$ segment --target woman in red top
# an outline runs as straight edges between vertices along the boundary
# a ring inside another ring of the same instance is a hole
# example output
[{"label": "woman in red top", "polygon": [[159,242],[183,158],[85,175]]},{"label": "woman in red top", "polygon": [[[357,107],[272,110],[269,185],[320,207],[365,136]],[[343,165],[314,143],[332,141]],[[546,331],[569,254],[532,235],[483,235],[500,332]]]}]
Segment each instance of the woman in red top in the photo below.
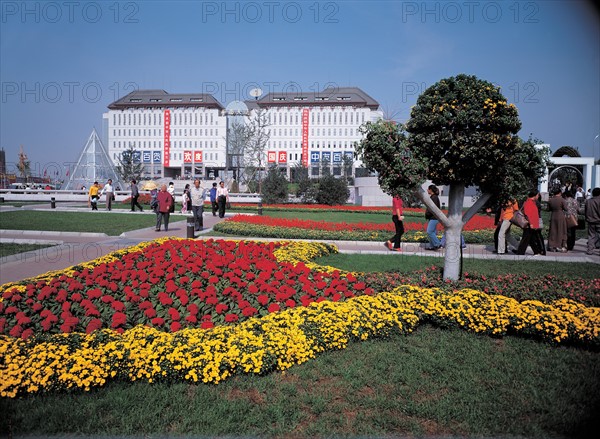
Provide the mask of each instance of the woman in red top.
[{"label": "woman in red top", "polygon": [[540,232],[539,223],[539,212],[536,201],[539,196],[539,191],[535,189],[528,194],[528,198],[523,205],[523,212],[526,216],[529,222],[528,226],[523,229],[523,235],[517,250],[513,250],[514,254],[524,255],[528,246],[532,246],[531,247],[535,256],[543,254],[543,243],[540,249],[540,242],[538,236]]},{"label": "woman in red top", "polygon": [[386,246],[392,251],[401,252],[401,238],[404,233],[403,218],[404,220],[403,211],[403,203],[401,198],[397,197],[393,197],[392,215],[392,220],[395,226],[395,235],[386,242]]}]

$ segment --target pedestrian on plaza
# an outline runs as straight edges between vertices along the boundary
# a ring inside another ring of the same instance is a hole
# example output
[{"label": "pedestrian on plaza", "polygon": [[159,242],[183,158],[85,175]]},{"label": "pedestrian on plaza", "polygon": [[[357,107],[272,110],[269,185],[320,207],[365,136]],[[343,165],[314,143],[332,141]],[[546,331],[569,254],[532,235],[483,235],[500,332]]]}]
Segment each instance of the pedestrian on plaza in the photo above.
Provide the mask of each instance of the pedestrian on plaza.
[{"label": "pedestrian on plaza", "polygon": [[390,251],[394,251],[401,252],[401,238],[404,233],[403,218],[404,220],[403,211],[403,202],[400,197],[394,196],[392,202],[392,220],[394,224],[395,228],[395,235],[386,242],[386,245]]},{"label": "pedestrian on plaza", "polygon": [[150,207],[154,213],[158,214],[158,190],[155,188],[150,191],[151,199],[150,203]]},{"label": "pedestrian on plaza", "polygon": [[94,211],[98,211],[97,204],[99,197],[99,184],[96,180],[93,185],[90,187],[88,195],[88,206],[91,206],[91,210]]},{"label": "pedestrian on plaza", "polygon": [[225,186],[224,181],[221,181],[217,190],[217,198],[219,214],[219,218],[224,218],[226,206],[229,201],[229,194],[228,190]]},{"label": "pedestrian on plaza", "polygon": [[554,188],[551,193],[551,196],[548,202],[548,210],[551,212],[548,239],[548,251],[559,252],[567,252],[567,227],[566,220],[567,204],[559,188]]},{"label": "pedestrian on plaza", "polygon": [[567,250],[569,251],[573,250],[576,239],[576,233],[578,222],[578,216],[579,204],[574,197],[574,193],[570,191],[567,191],[562,195],[565,200],[567,208],[566,212],[567,216],[566,222],[567,228],[567,242],[566,240]]},{"label": "pedestrian on plaza", "polygon": [[586,255],[592,255],[595,249],[600,248],[600,187],[595,187],[591,193],[592,197],[586,200],[584,211],[585,215],[585,219],[588,225],[588,238]]},{"label": "pedestrian on plaza", "polygon": [[112,184],[112,179],[108,179],[107,183],[106,183],[102,189],[101,194],[106,196],[106,210],[111,211],[112,206],[112,202],[114,199],[114,190]]},{"label": "pedestrian on plaza", "polygon": [[510,229],[512,224],[510,220],[513,218],[515,212],[519,210],[518,202],[514,199],[507,202],[503,207],[500,214],[500,229],[498,235],[498,247],[497,254],[502,255],[506,254],[507,248],[507,244],[515,249],[518,249],[518,243],[514,237],[510,233]]},{"label": "pedestrian on plaza", "polygon": [[[170,182],[168,187],[167,190],[174,200],[175,200],[175,190],[174,183],[172,182]],[[174,213],[175,211],[175,203],[173,203],[171,207],[171,209],[170,213]]]},{"label": "pedestrian on plaza", "polygon": [[524,255],[529,245],[533,249],[534,256],[543,255],[543,243],[541,246],[538,238],[540,221],[539,211],[536,203],[539,196],[539,191],[536,189],[532,189],[528,194],[528,198],[524,203],[522,208],[523,212],[527,218],[529,223],[523,230],[523,234],[517,250],[512,250],[513,253],[520,255]]},{"label": "pedestrian on plaza", "polygon": [[139,208],[139,211],[142,212],[143,210],[142,206],[140,205],[138,201],[139,195],[139,191],[136,180],[134,178],[131,182],[131,211],[133,212],[135,211],[135,207]]},{"label": "pedestrian on plaza", "polygon": [[575,200],[579,202],[583,200],[585,200],[585,194],[583,188],[580,186],[578,186],[577,189],[575,196]]},{"label": "pedestrian on plaza", "polygon": [[212,211],[212,215],[216,217],[218,209],[217,197],[216,192],[217,194],[217,184],[218,183],[214,182],[211,189],[210,190],[210,198]]},{"label": "pedestrian on plaza", "polygon": [[[428,250],[437,250],[441,247],[441,243],[437,235],[437,226],[439,222],[434,216],[432,211],[431,211],[428,206],[425,212],[425,217],[428,221],[427,226],[427,234],[429,238],[429,246],[424,247]],[[427,191],[431,199],[438,208],[440,208],[439,193],[439,189],[433,184],[428,187]]]},{"label": "pedestrian on plaza", "polygon": [[194,225],[195,231],[200,231],[201,224],[203,223],[202,217],[203,213],[203,207],[205,195],[205,190],[201,186],[199,179],[195,179],[193,185],[190,190],[191,210],[193,215],[194,221]]},{"label": "pedestrian on plaza", "polygon": [[156,227],[155,231],[160,231],[162,221],[164,220],[164,230],[168,232],[168,227],[170,214],[172,207],[174,204],[174,200],[173,196],[169,193],[165,184],[162,184],[160,192],[157,193],[158,209]]},{"label": "pedestrian on plaza", "polygon": [[183,191],[182,198],[182,208],[181,212],[182,214],[186,214],[191,211],[190,187],[190,186],[191,185],[187,184],[186,184]]}]

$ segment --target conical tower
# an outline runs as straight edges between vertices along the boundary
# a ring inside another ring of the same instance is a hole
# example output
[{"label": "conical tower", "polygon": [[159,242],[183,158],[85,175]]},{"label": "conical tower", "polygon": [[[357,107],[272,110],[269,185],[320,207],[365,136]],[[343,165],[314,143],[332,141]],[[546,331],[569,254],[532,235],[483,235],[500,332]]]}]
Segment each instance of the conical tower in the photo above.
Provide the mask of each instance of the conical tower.
[{"label": "conical tower", "polygon": [[113,179],[113,187],[123,189],[125,188],[118,175],[95,129],[94,128],[84,147],[74,168],[69,170],[70,174],[64,190],[80,190],[84,185],[87,189],[97,180],[102,186],[109,179]]}]

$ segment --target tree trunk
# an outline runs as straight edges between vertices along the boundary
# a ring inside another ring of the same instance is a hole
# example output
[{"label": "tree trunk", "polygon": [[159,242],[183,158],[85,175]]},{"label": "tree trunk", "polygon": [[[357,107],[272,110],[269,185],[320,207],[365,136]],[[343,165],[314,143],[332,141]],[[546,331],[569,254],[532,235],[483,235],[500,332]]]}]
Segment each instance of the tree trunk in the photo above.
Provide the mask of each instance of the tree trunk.
[{"label": "tree trunk", "polygon": [[464,202],[464,194],[465,188],[463,184],[453,184],[449,187],[448,210],[448,224],[445,228],[446,237],[444,270],[443,275],[444,280],[459,280],[461,273],[462,258],[461,239],[461,235],[463,223],[462,218],[462,210]]}]

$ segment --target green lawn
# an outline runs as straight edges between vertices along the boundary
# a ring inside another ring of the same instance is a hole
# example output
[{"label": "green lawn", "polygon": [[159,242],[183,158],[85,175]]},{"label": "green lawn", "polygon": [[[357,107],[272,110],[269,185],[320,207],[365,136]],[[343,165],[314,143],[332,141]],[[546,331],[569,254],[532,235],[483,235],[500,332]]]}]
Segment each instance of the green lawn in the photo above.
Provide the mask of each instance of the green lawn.
[{"label": "green lawn", "polygon": [[12,400],[0,399],[0,433],[19,435],[179,435],[253,437],[389,437],[422,436],[474,438],[479,437],[514,437],[537,438],[560,437],[591,437],[600,427],[600,357],[598,353],[566,347],[553,347],[534,341],[509,336],[499,339],[471,334],[460,330],[444,330],[425,325],[409,335],[352,344],[345,350],[324,353],[304,364],[265,376],[237,376],[218,385],[117,383],[85,393],[43,395]]},{"label": "green lawn", "polygon": [[4,243],[0,243],[0,258],[6,257],[10,255],[33,251],[44,248],[50,247],[53,245],[41,244],[22,244]]},{"label": "green lawn", "polygon": [[[491,260],[471,258],[463,258],[463,271],[481,274],[488,276],[503,275],[509,273],[516,274],[541,275],[545,273],[569,278],[574,277],[589,279],[597,279],[600,275],[599,264],[578,262],[572,263],[538,260],[528,260],[525,265],[522,260]],[[339,253],[315,259],[315,263],[326,265],[348,271],[367,272],[395,272],[406,273],[432,266],[443,268],[444,258],[425,256],[399,255],[391,255],[387,257],[382,257],[365,254],[345,254]]]},{"label": "green lawn", "polygon": [[[152,214],[132,213],[128,214],[104,211],[100,210],[96,212],[86,210],[79,212],[42,211],[12,211],[0,213],[0,229],[19,230],[27,230],[77,232],[86,232],[105,233],[111,236],[117,236],[124,232],[155,226],[157,218]],[[170,222],[185,220],[186,216],[172,214]]]}]

